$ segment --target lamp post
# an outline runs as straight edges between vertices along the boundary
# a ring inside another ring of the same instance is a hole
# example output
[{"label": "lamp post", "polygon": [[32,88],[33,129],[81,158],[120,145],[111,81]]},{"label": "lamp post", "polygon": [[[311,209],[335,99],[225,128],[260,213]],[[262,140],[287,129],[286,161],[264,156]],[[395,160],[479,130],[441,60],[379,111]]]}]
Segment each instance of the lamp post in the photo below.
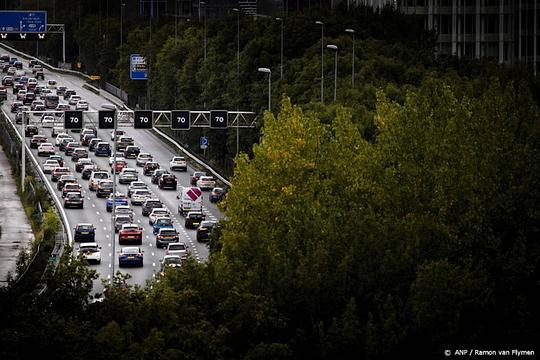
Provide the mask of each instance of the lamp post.
[{"label": "lamp post", "polygon": [[121,48],[123,44],[123,16],[124,11],[125,3],[121,0],[120,13],[120,44]]},{"label": "lamp post", "polygon": [[204,17],[203,38],[204,56],[204,60],[206,60],[207,54],[207,44],[206,25],[206,2],[202,1],[199,3],[204,6]]},{"label": "lamp post", "polygon": [[351,84],[354,89],[354,83],[355,65],[355,31],[352,29],[346,29],[345,31],[352,34],[353,45],[352,50],[352,71]]},{"label": "lamp post", "polygon": [[275,20],[280,22],[281,23],[281,27],[280,46],[280,81],[284,80],[283,79],[283,36],[284,22],[283,18],[281,18],[277,17]]},{"label": "lamp post", "polygon": [[[237,13],[237,74],[238,86],[237,90],[238,94],[237,105],[237,111],[239,110],[240,94],[240,81],[239,60],[239,46],[240,48],[239,39],[239,20],[240,10],[237,8],[233,8],[232,11]],[[236,145],[236,155],[238,155],[239,151],[239,120],[237,120]]]},{"label": "lamp post", "polygon": [[317,21],[314,23],[321,26],[321,103],[325,104],[324,103],[324,23],[321,21]]},{"label": "lamp post", "polygon": [[258,72],[264,73],[268,74],[268,111],[271,111],[271,70],[268,68],[258,68]]},{"label": "lamp post", "polygon": [[334,50],[335,52],[335,60],[334,79],[334,102],[336,102],[337,92],[337,60],[338,48],[336,45],[328,44],[326,47],[331,50]]}]

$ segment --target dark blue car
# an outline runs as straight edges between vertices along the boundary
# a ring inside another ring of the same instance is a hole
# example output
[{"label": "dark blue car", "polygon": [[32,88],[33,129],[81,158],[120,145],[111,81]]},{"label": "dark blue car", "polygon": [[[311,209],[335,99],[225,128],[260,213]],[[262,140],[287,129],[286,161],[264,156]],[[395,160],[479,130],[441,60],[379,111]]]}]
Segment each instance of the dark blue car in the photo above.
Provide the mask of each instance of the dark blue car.
[{"label": "dark blue car", "polygon": [[132,265],[133,266],[143,266],[143,251],[138,247],[122,247],[119,256],[119,265],[120,267]]},{"label": "dark blue car", "polygon": [[105,142],[100,142],[96,145],[95,150],[95,155],[98,156],[105,156],[110,157],[111,155],[111,148],[109,143]]},{"label": "dark blue car", "polygon": [[95,242],[95,228],[93,224],[87,223],[79,223],[81,224],[77,224],[74,230],[74,240],[77,242]]},{"label": "dark blue car", "polygon": [[[115,205],[128,205],[128,201],[127,197],[123,194],[117,194],[115,201]],[[113,200],[112,193],[107,200],[106,205],[107,212],[112,212],[113,206]]]}]

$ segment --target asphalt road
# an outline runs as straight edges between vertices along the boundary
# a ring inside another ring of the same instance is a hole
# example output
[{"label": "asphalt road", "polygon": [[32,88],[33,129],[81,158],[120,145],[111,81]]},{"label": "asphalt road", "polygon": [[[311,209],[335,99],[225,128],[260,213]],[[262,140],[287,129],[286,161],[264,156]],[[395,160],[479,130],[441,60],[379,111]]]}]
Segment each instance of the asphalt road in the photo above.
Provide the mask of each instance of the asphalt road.
[{"label": "asphalt road", "polygon": [[[77,223],[93,223],[96,227],[96,241],[102,248],[102,261],[100,265],[89,265],[97,271],[100,277],[94,284],[94,293],[101,293],[103,289],[101,279],[110,280],[112,273],[112,264],[114,260],[116,269],[131,275],[130,284],[145,285],[146,281],[153,278],[160,269],[160,261],[166,253],[164,249],[155,248],[155,237],[146,217],[142,216],[140,206],[132,206],[135,213],[134,221],[140,224],[143,228],[143,243],[141,248],[144,252],[144,266],[140,268],[126,268],[118,269],[118,258],[117,253],[120,248],[116,234],[114,241],[114,252],[111,236],[112,214],[106,211],[106,199],[98,199],[94,192],[88,190],[88,180],[81,180],[81,174],[75,172],[75,163],[68,157],[64,156],[64,161],[78,179],[84,190],[84,209],[67,209],[68,221],[73,229]],[[160,199],[173,215],[175,226],[180,235],[180,240],[188,245],[193,256],[200,261],[205,261],[208,256],[207,244],[196,242],[196,230],[189,230],[184,227],[184,218],[177,213],[177,197],[181,186],[190,186],[190,175],[194,170],[188,162],[188,172],[174,172],[178,180],[178,191],[166,190],[160,190],[157,185],[151,183],[150,178],[142,174],[142,168],[136,166],[134,158],[127,163],[129,167],[137,169],[139,174],[139,180],[144,181],[154,193]],[[128,128],[123,128],[135,141],[135,145],[139,146],[142,151],[152,154],[161,167],[168,169],[168,164],[172,157],[178,155],[185,155],[172,150],[148,130]],[[54,73],[45,69],[45,80],[38,83],[43,83],[50,79],[56,80],[59,86],[66,86],[73,89],[84,99],[89,102],[89,111],[96,111],[103,103],[109,103],[106,98],[83,88],[84,81],[74,76]],[[223,215],[216,205],[209,202],[209,192],[204,192],[203,196],[204,210],[207,220],[218,221]],[[96,157],[90,151],[90,158],[103,169],[110,170],[107,157]],[[16,99],[9,87],[8,92],[8,99],[2,107],[14,122],[14,114],[9,113],[11,103]],[[112,144],[110,130],[98,130],[98,137]],[[85,118],[85,124],[92,123],[97,124],[97,113],[86,113]],[[46,129],[40,128],[40,134],[45,134],[54,145],[54,139],[51,135],[52,129]],[[117,191],[127,193],[128,185],[117,184]],[[27,66],[28,62],[23,59],[24,69],[32,75]],[[40,164],[45,161],[46,157],[38,158]],[[78,141],[79,133],[74,133],[73,137]],[[56,195],[61,198],[60,191],[56,191]],[[32,150],[36,158],[38,151]],[[76,254],[77,243],[73,247]],[[60,102],[67,102],[61,97]],[[21,126],[17,125],[18,130],[21,131]],[[52,183],[55,189],[57,183]],[[40,119],[36,115],[34,119]]]}]

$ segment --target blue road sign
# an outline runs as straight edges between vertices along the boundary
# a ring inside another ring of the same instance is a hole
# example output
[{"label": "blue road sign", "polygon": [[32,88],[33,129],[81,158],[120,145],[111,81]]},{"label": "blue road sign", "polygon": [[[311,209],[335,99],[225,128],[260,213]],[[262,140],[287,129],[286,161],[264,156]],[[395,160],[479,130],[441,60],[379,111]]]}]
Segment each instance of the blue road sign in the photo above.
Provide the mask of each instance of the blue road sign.
[{"label": "blue road sign", "polygon": [[131,54],[130,59],[130,80],[147,80],[147,67],[146,58],[138,54]]},{"label": "blue road sign", "polygon": [[208,138],[204,136],[200,137],[200,148],[204,150],[205,149],[208,147]]},{"label": "blue road sign", "polygon": [[44,33],[48,30],[46,28],[47,20],[47,11],[0,11],[0,33]]}]

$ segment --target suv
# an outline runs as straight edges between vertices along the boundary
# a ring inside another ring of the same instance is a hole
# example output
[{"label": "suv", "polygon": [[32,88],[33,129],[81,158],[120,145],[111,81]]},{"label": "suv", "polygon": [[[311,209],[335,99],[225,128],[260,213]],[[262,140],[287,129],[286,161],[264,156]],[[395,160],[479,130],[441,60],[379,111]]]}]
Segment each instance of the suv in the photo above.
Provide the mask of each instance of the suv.
[{"label": "suv", "polygon": [[79,255],[81,255],[88,263],[95,262],[96,264],[100,264],[101,262],[101,250],[100,252],[101,247],[96,243],[94,242],[90,242],[92,243],[84,243],[79,246]]},{"label": "suv", "polygon": [[193,212],[188,212],[185,219],[185,227],[188,229],[196,229],[201,222],[205,220],[205,216],[203,212],[201,211],[196,212],[192,211]]},{"label": "suv", "polygon": [[95,230],[96,230],[93,224],[87,223],[79,223],[81,224],[77,224],[74,230],[74,241],[79,242],[85,241],[94,242],[95,240]]},{"label": "suv", "polygon": [[39,134],[38,133],[38,127],[35,125],[27,125],[25,128],[25,136],[28,137]]},{"label": "suv", "polygon": [[77,192],[70,192],[68,193],[67,193],[65,198],[64,201],[64,208],[73,207],[77,207],[81,209],[83,209],[84,205],[84,200],[83,195]]},{"label": "suv", "polygon": [[178,233],[176,229],[172,227],[166,227],[164,228],[160,228],[156,234],[156,247],[159,248],[167,247],[170,243],[174,243],[179,241],[179,237]]},{"label": "suv", "polygon": [[134,141],[133,138],[123,135],[125,136],[120,136],[120,137],[117,141],[117,150],[123,151],[127,146],[134,145]]},{"label": "suv", "polygon": [[96,146],[95,147],[95,155],[98,156],[111,156],[111,151],[110,144],[107,142],[98,142]]},{"label": "suv", "polygon": [[64,150],[66,156],[71,156],[76,148],[80,147],[80,143],[75,141],[70,141],[66,146]]},{"label": "suv", "polygon": [[88,150],[84,148],[75,148],[72,153],[72,158],[71,156],[72,161],[77,161],[82,158],[88,158]]},{"label": "suv", "polygon": [[165,189],[169,188],[173,190],[177,190],[177,180],[174,174],[164,174],[159,178],[158,183],[158,185],[160,189]]},{"label": "suv", "polygon": [[107,180],[100,180],[97,186],[96,192],[96,196],[99,198],[105,197],[113,193],[113,181],[111,180],[105,179]]},{"label": "suv", "polygon": [[152,199],[148,199],[143,203],[142,210],[142,215],[145,216],[149,216],[149,215],[154,208],[162,208],[163,206],[162,202],[159,199],[155,198],[150,198]]},{"label": "suv", "polygon": [[97,190],[98,185],[99,181],[103,180],[107,180],[111,178],[110,177],[109,174],[105,171],[94,171],[91,175],[89,181],[89,190],[93,191]]},{"label": "suv", "polygon": [[171,171],[187,171],[187,163],[185,157],[179,156],[174,156],[169,163],[169,167]]},{"label": "suv", "polygon": [[142,167],[149,161],[152,161],[153,159],[152,155],[148,153],[144,152],[140,152],[137,157],[136,161],[136,165]]},{"label": "suv", "polygon": [[192,175],[191,178],[191,185],[196,186],[197,186],[197,182],[201,176],[205,176],[208,175],[204,172],[195,171]]},{"label": "suv", "polygon": [[159,169],[160,167],[159,163],[152,161],[148,161],[150,162],[146,162],[143,168],[143,174],[147,176],[152,175],[156,169]]},{"label": "suv", "polygon": [[136,159],[140,152],[140,148],[138,146],[130,145],[131,146],[127,146],[124,152],[124,154],[125,158],[130,159]]},{"label": "suv", "polygon": [[207,221],[202,221],[197,229],[196,238],[198,242],[207,241],[209,241],[212,230],[215,224],[215,222]]}]

